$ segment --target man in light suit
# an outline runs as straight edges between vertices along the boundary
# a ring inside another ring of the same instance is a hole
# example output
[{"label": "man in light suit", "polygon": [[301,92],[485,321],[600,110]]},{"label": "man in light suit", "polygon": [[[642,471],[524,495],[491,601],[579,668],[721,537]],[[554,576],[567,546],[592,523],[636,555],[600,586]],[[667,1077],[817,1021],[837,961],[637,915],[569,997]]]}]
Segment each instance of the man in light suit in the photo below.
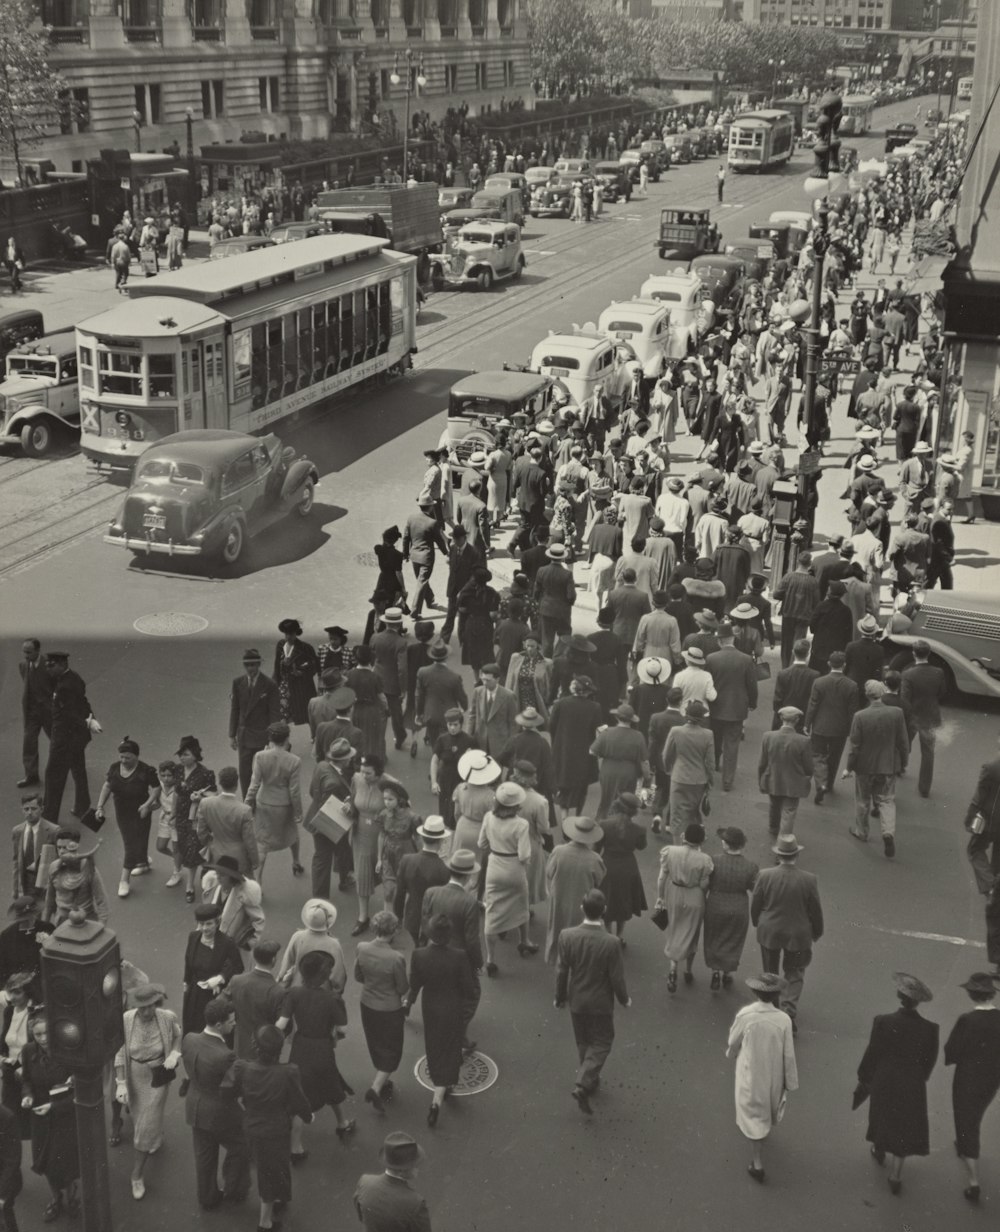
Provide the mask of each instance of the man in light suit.
[{"label": "man in light suit", "polygon": [[679,845],[687,825],[701,821],[701,803],[714,782],[714,743],[712,733],[703,725],[708,713],[704,704],[698,699],[692,699],[685,705],[685,724],[672,727],[667,734],[662,762],[665,773],[670,779],[669,810],[669,824],[674,843]]},{"label": "man in light suit", "polygon": [[464,952],[468,958],[474,992],[462,1008],[463,1051],[474,1052],[476,1044],[468,1038],[468,1028],[476,1012],[481,997],[480,974],[483,964],[483,958],[480,931],[480,913],[475,891],[475,878],[480,870],[473,851],[461,849],[453,852],[444,862],[451,878],[444,886],[430,885],[425,891],[421,908],[421,938],[426,939],[431,919],[438,914],[447,916],[451,924],[451,946]]},{"label": "man in light suit", "polygon": [[796,867],[797,858],[802,849],[793,835],[782,835],[772,849],[778,858],[778,866],[761,870],[753,892],[750,911],[751,920],[756,928],[765,972],[778,974],[782,963],[786,983],[780,1007],[792,1018],[793,1032],[797,1032],[796,1023],[797,1007],[803,986],[805,969],[810,964],[813,945],[823,936],[824,926],[817,877]]},{"label": "man in light suit", "polygon": [[40,660],[40,642],[36,637],[24,640],[22,648],[23,658],[18,665],[23,684],[22,693],[22,711],[24,728],[22,751],[24,777],[16,783],[20,789],[39,783],[39,759],[38,738],[41,731],[51,738],[52,692],[51,684]]},{"label": "man in light suit", "polygon": [[246,877],[240,872],[237,860],[232,856],[224,855],[215,862],[205,866],[207,870],[202,879],[202,897],[204,902],[221,906],[222,912],[219,922],[219,930],[232,938],[241,949],[249,950],[262,935],[265,924],[265,917],[262,907],[262,892],[259,883]]},{"label": "man in light suit", "polygon": [[466,717],[466,729],[480,747],[495,758],[499,756],[516,734],[517,702],[514,693],[499,684],[500,669],[496,663],[489,663],[480,668],[480,683],[473,691],[472,702]]},{"label": "man in light suit", "polygon": [[921,755],[918,776],[918,792],[923,797],[928,798],[933,778],[936,740],[936,732],[942,723],[940,706],[947,693],[947,680],[942,669],[929,663],[930,646],[922,638],[912,644],[914,664],[903,671],[900,696],[903,709],[910,711],[919,741]]},{"label": "man in light suit", "polygon": [[845,675],[846,655],[841,651],[835,651],[828,656],[829,673],[818,678],[813,684],[803,725],[810,735],[815,779],[815,804],[821,804],[826,793],[832,793],[842,754],[860,698],[856,683]]},{"label": "man in light suit", "polygon": [[197,807],[197,837],[201,846],[209,849],[209,860],[217,862],[224,855],[235,859],[240,873],[252,875],[260,863],[253,825],[253,816],[249,807],[237,798],[238,772],[235,767],[228,766],[221,769],[218,774],[219,794],[202,798]]},{"label": "man in light suit", "polygon": [[584,919],[580,925],[561,930],[558,941],[558,957],[554,1006],[559,1009],[569,1005],[579,1058],[579,1065],[572,1094],[581,1110],[588,1115],[592,1113],[590,1098],[598,1088],[602,1069],[610,1053],[614,1038],[614,1003],[616,999],[626,1009],[632,1004],[626,986],[621,941],[606,931],[603,922],[606,906],[605,896],[600,890],[592,889],[585,894],[582,903]]},{"label": "man in light suit", "polygon": [[388,608],[382,615],[383,629],[372,636],[369,644],[374,658],[374,669],[386,699],[394,735],[396,750],[402,749],[407,734],[403,714],[403,699],[406,693],[408,674],[408,647],[403,627],[403,614],[400,608]]},{"label": "man in light suit", "polygon": [[48,866],[56,855],[56,837],[60,827],[42,817],[42,800],[36,793],[22,796],[21,805],[23,821],[11,829],[12,853],[11,862],[12,884],[11,897],[15,899],[25,895],[37,896],[45,889],[48,879]]},{"label": "man in light suit", "polygon": [[273,1025],[281,1015],[286,989],[275,980],[274,969],[281,946],[276,940],[258,940],[252,949],[253,968],[249,971],[237,973],[226,987],[226,995],[232,1003],[235,1014],[234,1048],[238,1057],[245,1060],[256,1059],[252,1041],[257,1028],[263,1025]]},{"label": "man in light suit", "polygon": [[486,504],[481,495],[483,486],[481,479],[474,479],[469,482],[467,490],[456,502],[456,523],[462,526],[467,536],[467,542],[476,554],[478,564],[485,564],[490,547],[490,523]]},{"label": "man in light suit", "polygon": [[239,782],[242,793],[246,794],[251,782],[253,755],[267,746],[267,727],[280,718],[280,699],[278,686],[259,669],[263,658],[257,649],[248,649],[243,654],[244,675],[234,679],[231,690],[231,706],[229,724],[230,747],[238,753]]},{"label": "man in light suit", "polygon": [[802,711],[792,705],[780,708],[778,715],[782,725],[777,731],[764,732],[758,769],[760,790],[770,796],[769,829],[772,836],[793,834],[799,800],[809,796],[813,771],[812,755],[809,737],[797,731],[797,725],[802,718]]},{"label": "man in light suit", "polygon": [[721,625],[718,632],[719,650],[706,656],[706,665],[715,686],[717,695],[711,706],[711,726],[713,734],[717,770],[721,767],[723,791],[731,791],[734,782],[744,725],[750,711],[757,708],[758,688],[755,666],[752,657],[735,648],[733,626],[727,622]]},{"label": "man in light suit", "polygon": [[[181,1054],[189,1085],[185,1099],[186,1122],[192,1128],[198,1200],[203,1209],[213,1210],[225,1199],[237,1204],[245,1199],[250,1187],[249,1154],[244,1132],[242,1110],[234,1098],[228,1097],[219,1087],[236,1057],[225,1040],[235,1026],[235,1014],[228,998],[218,997],[209,1002],[204,1011],[205,1027],[202,1032],[190,1032],[182,1039]],[[222,1169],[222,1189],[218,1183],[219,1149],[226,1151]]]},{"label": "man in light suit", "polygon": [[855,774],[856,823],[849,833],[864,843],[868,840],[870,815],[878,815],[886,858],[893,858],[895,854],[895,791],[897,775],[907,768],[909,744],[902,708],[884,706],[882,699],[885,689],[881,681],[870,680],[863,686],[868,707],[855,713],[850,730],[847,771]]},{"label": "man in light suit", "polygon": [[417,1165],[425,1155],[415,1140],[404,1132],[396,1131],[385,1137],[382,1153],[385,1168],[382,1174],[365,1174],[360,1177],[354,1196],[355,1209],[366,1232],[431,1232],[431,1223],[426,1201],[412,1188],[411,1181],[417,1176]]},{"label": "man in light suit", "polygon": [[448,647],[442,640],[433,644],[428,650],[432,663],[418,669],[416,675],[415,706],[415,721],[417,726],[426,726],[427,741],[432,748],[446,727],[445,715],[449,709],[458,708],[464,712],[468,707],[468,699],[461,676],[446,666]]}]

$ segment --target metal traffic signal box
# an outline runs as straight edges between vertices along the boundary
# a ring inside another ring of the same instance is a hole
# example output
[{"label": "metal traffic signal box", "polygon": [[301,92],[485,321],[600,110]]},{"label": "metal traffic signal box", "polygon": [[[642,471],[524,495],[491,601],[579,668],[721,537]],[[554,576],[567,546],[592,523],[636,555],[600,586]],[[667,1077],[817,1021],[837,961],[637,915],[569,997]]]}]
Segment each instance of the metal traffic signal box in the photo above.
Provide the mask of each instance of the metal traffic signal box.
[{"label": "metal traffic signal box", "polygon": [[42,941],[41,970],[49,1032],[49,1049],[54,1059],[76,1070],[102,1067],[111,1060],[123,1042],[123,1006],[120,949],[115,934],[95,920],[70,918]]}]

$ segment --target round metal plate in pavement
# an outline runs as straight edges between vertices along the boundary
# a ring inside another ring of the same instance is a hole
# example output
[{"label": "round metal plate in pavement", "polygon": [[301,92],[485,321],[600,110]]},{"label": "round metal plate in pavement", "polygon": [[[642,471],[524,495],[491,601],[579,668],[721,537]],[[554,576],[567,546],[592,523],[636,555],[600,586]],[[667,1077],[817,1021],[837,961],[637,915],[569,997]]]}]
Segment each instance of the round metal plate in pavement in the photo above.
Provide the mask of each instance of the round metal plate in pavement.
[{"label": "round metal plate in pavement", "polygon": [[134,627],[138,632],[152,636],[160,636],[169,637],[187,635],[199,632],[208,627],[209,621],[198,615],[176,612],[158,612],[141,617],[134,622]]},{"label": "round metal plate in pavement", "polygon": [[[498,1080],[499,1072],[496,1062],[478,1051],[463,1058],[460,1070],[458,1083],[451,1089],[451,1095],[458,1097],[474,1095],[487,1090]],[[426,1057],[421,1057],[414,1068],[414,1074],[420,1084],[428,1090],[434,1091],[434,1085],[429,1076]]]}]

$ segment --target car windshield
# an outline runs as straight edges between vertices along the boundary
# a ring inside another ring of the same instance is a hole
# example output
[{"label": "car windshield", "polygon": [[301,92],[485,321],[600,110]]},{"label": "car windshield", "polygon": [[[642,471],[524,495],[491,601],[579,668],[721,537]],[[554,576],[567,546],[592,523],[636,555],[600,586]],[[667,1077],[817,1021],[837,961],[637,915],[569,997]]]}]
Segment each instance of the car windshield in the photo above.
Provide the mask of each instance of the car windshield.
[{"label": "car windshield", "polygon": [[7,361],[8,369],[8,375],[37,376],[56,378],[58,371],[58,360],[54,357],[24,356],[9,356]]},{"label": "car windshield", "polygon": [[482,232],[470,230],[463,230],[460,235],[461,242],[468,244],[481,244],[488,245],[493,242],[493,235],[489,232]]},{"label": "car windshield", "polygon": [[520,400],[505,402],[504,400],[483,395],[457,395],[453,394],[450,399],[449,410],[449,417],[502,419],[522,410]]},{"label": "car windshield", "polygon": [[202,467],[188,462],[179,462],[165,458],[156,458],[147,461],[141,465],[137,474],[137,480],[182,484],[203,484],[207,482],[206,474]]},{"label": "car windshield", "polygon": [[662,301],[675,302],[680,303],[682,298],[679,293],[670,291],[654,289],[651,293],[652,298]]}]

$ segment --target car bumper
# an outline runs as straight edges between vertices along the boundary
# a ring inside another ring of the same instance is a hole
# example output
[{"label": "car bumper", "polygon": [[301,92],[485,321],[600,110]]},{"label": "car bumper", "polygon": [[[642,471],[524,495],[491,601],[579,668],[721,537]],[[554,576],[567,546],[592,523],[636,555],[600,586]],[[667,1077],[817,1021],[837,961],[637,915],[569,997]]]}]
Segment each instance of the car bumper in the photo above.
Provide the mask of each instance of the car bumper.
[{"label": "car bumper", "polygon": [[204,549],[200,546],[170,542],[166,543],[157,543],[144,538],[134,538],[122,535],[104,534],[104,542],[123,547],[133,551],[174,556],[196,556],[204,554]]}]

